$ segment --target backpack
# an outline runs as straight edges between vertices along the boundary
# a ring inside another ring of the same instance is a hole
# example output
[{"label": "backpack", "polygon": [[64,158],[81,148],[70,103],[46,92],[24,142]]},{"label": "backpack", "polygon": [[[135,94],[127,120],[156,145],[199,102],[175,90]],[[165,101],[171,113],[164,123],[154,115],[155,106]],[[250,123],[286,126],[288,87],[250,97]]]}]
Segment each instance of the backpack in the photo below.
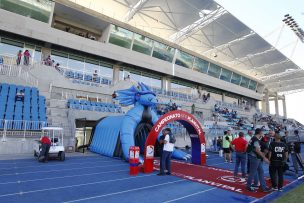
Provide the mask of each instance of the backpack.
[{"label": "backpack", "polygon": [[169,133],[169,139],[170,137],[169,143],[170,143],[174,144],[176,141],[176,140],[175,136],[171,133]]}]

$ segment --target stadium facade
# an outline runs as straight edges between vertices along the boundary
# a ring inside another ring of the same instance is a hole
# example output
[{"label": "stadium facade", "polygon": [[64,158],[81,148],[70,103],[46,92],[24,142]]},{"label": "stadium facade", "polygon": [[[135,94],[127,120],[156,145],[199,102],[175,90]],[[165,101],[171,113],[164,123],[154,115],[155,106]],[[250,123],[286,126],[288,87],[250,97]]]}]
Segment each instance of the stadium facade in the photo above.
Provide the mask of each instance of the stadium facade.
[{"label": "stadium facade", "polygon": [[[125,88],[136,82],[143,82],[153,88],[157,92],[162,103],[168,103],[172,100],[183,109],[190,112],[195,104],[196,114],[202,116],[203,120],[213,122],[212,111],[215,104],[239,111],[240,116],[251,117],[258,112],[259,104],[263,113],[269,113],[269,100],[275,99],[276,113],[279,117],[278,100],[282,99],[284,115],[280,118],[286,117],[286,110],[285,97],[279,94],[280,91],[288,91],[293,89],[280,89],[276,83],[279,77],[290,77],[294,74],[300,74],[296,68],[289,73],[286,63],[282,73],[271,72],[272,66],[284,65],[279,62],[262,60],[253,70],[269,69],[269,75],[250,74],[251,70],[234,67],[222,61],[223,53],[220,49],[225,47],[228,42],[237,46],[247,46],[240,43],[257,34],[238,21],[249,32],[235,38],[228,39],[205,51],[208,55],[192,49],[181,43],[183,37],[180,32],[175,32],[176,41],[167,39],[155,32],[150,32],[116,17],[94,10],[91,5],[86,6],[85,1],[7,0],[2,0],[0,4],[0,30],[1,35],[0,54],[3,60],[0,73],[1,83],[13,84],[38,88],[40,96],[45,96],[46,114],[47,118],[43,119],[42,107],[38,107],[38,117],[32,116],[26,120],[24,115],[19,119],[22,123],[20,128],[14,128],[17,118],[15,114],[9,120],[4,113],[1,120],[6,128],[5,139],[8,139],[12,132],[20,132],[24,130],[24,138],[29,135],[25,133],[26,128],[24,122],[45,122],[49,125],[65,127],[66,146],[75,146],[75,135],[79,134],[78,130],[85,126],[89,128],[93,126],[98,119],[113,114],[121,114],[127,110],[116,105],[112,105],[112,93],[117,90]],[[22,61],[20,65],[16,64],[18,50],[24,51],[29,50],[31,56],[29,66]],[[146,1],[138,1],[125,13],[130,20],[136,17],[136,12],[143,6]],[[278,51],[262,40],[272,51],[260,50],[250,57],[267,57],[267,52]],[[210,101],[204,102],[200,99],[200,95],[210,93]],[[227,12],[216,17],[217,20],[228,17],[235,19],[232,15]],[[105,1],[104,4],[109,4],[108,9],[114,9],[117,2]],[[254,44],[262,41],[259,37],[256,41],[246,41],[251,46],[259,46]],[[200,2],[208,4],[219,5],[212,1]],[[85,100],[89,102],[77,103],[75,100]],[[235,56],[234,60],[239,62],[241,57]],[[97,102],[104,104],[97,108]],[[32,123],[31,130],[37,130]],[[11,129],[6,127],[13,122]],[[278,54],[272,57],[284,57]],[[239,63],[244,64],[248,62],[244,60]],[[192,1],[193,5],[200,1]],[[211,13],[205,11],[204,16]],[[89,140],[81,140],[83,144]],[[218,6],[216,12],[221,12]],[[156,15],[154,21],[159,21]],[[221,27],[229,27],[228,24]],[[195,34],[183,32],[189,35]]]}]

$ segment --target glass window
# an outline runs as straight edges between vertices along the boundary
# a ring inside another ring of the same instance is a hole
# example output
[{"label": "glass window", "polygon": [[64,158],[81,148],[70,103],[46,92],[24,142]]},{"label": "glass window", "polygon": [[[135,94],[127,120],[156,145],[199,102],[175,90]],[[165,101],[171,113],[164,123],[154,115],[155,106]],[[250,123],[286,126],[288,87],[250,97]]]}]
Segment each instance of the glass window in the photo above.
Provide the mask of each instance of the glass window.
[{"label": "glass window", "polygon": [[113,68],[111,67],[106,66],[102,64],[100,66],[100,72],[101,76],[109,78],[112,78],[113,76]]},{"label": "glass window", "polygon": [[222,68],[217,65],[210,63],[210,66],[208,71],[208,75],[218,78],[219,78],[221,70],[221,69]]},{"label": "glass window", "polygon": [[[159,78],[154,78],[150,76],[152,75],[144,75],[148,73],[142,73],[141,82],[142,82],[147,85],[151,87],[154,87],[161,88],[161,79]],[[155,77],[157,77],[156,75]]]},{"label": "glass window", "polygon": [[241,83],[240,86],[247,88],[248,88],[248,86],[250,81],[251,80],[245,77],[242,77]]},{"label": "glass window", "polygon": [[231,77],[232,73],[232,71],[227,70],[223,68],[222,67],[222,71],[221,74],[220,79],[225,81],[230,82]]},{"label": "glass window", "polygon": [[170,62],[172,62],[174,56],[175,50],[175,49],[171,47],[161,43],[154,41],[154,48],[152,56],[156,58]]},{"label": "glass window", "polygon": [[252,90],[256,90],[257,82],[252,80],[250,80],[249,87],[248,88]]},{"label": "glass window", "polygon": [[183,52],[179,50],[177,50],[177,54],[175,64],[188,68],[190,68],[191,69],[193,65],[193,61],[194,57],[191,55],[187,53]]},{"label": "glass window", "polygon": [[179,92],[187,94],[188,92],[188,94],[191,93],[191,87],[185,85],[172,82],[171,85],[171,91],[175,92]]},{"label": "glass window", "polygon": [[151,55],[152,47],[152,45],[153,41],[145,36],[134,33],[134,40],[132,50],[148,55]]},{"label": "glass window", "polygon": [[51,59],[55,61],[55,64],[59,63],[61,67],[66,67],[68,66],[67,62],[68,64],[68,54],[63,52],[55,51],[57,50],[52,50],[51,53]]},{"label": "glass window", "polygon": [[97,60],[89,59],[85,59],[85,71],[87,72],[94,73],[96,69],[98,72],[100,68],[99,64],[99,61]]},{"label": "glass window", "polygon": [[207,73],[209,64],[209,62],[196,57],[194,61],[193,70],[195,70],[203,73]]},{"label": "glass window", "polygon": [[239,85],[241,80],[241,76],[238,74],[234,73],[232,74],[231,83],[238,85]]},{"label": "glass window", "polygon": [[68,67],[72,69],[79,70],[84,70],[84,59],[83,57],[71,54],[69,54]]},{"label": "glass window", "polygon": [[0,49],[0,54],[5,55],[16,56],[18,51],[20,50],[23,51],[24,43],[7,39],[3,38],[1,38]]},{"label": "glass window", "polygon": [[34,55],[34,61],[38,62],[42,61],[42,56],[41,51],[37,51],[37,50],[36,48]]},{"label": "glass window", "polygon": [[109,42],[116,45],[130,49],[131,47],[133,35],[133,32],[130,31],[123,28],[119,27],[115,25],[112,25],[112,27],[110,35]]},{"label": "glass window", "polygon": [[19,1],[13,0],[15,1],[9,0],[1,0],[0,7],[1,8],[8,11],[12,12],[41,21],[46,23],[50,20],[49,19],[51,12],[52,6],[52,2],[50,1],[45,0],[41,1],[24,1],[26,0]]}]

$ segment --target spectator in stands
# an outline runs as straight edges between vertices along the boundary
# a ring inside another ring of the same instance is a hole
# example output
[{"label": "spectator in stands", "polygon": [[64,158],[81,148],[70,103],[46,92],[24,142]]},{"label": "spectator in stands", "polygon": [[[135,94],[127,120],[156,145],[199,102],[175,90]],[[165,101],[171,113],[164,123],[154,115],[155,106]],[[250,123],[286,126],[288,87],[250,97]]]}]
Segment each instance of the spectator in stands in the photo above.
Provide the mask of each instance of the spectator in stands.
[{"label": "spectator in stands", "polygon": [[97,82],[98,72],[96,69],[93,74],[93,78],[92,76],[93,82]]},{"label": "spectator in stands", "polygon": [[3,65],[4,61],[2,56],[0,56],[0,65]]},{"label": "spectator in stands", "polygon": [[231,164],[232,162],[231,153],[230,144],[232,140],[231,132],[230,129],[228,131],[224,131],[223,143],[222,147],[223,147],[224,158],[226,163],[230,162]]},{"label": "spectator in stands", "polygon": [[52,60],[50,55],[44,60],[44,64],[48,66],[52,66]]},{"label": "spectator in stands", "polygon": [[57,62],[55,66],[54,66],[57,71],[60,71],[60,64],[58,63]]},{"label": "spectator in stands", "polygon": [[17,54],[17,57],[16,62],[17,66],[20,65],[22,57],[22,52],[20,49]]},{"label": "spectator in stands", "polygon": [[22,101],[23,103],[24,99],[24,94],[23,90],[21,90],[18,92],[17,93],[15,97],[15,102],[18,101]]},{"label": "spectator in stands", "polygon": [[222,148],[222,143],[223,141],[221,137],[218,137],[217,140],[217,151],[220,151]]},{"label": "spectator in stands", "polygon": [[236,160],[234,172],[234,177],[236,178],[238,174],[238,170],[240,163],[241,165],[242,178],[245,178],[245,168],[246,158],[247,142],[244,138],[244,134],[245,133],[241,132],[239,133],[239,137],[235,139],[231,142],[231,145],[236,153]]},{"label": "spectator in stands", "polygon": [[49,150],[51,145],[51,141],[47,136],[43,136],[41,139],[41,149],[42,147],[39,157],[39,161],[42,162],[47,162],[49,157]]},{"label": "spectator in stands", "polygon": [[191,114],[194,114],[195,112],[195,104],[193,103],[191,107]]},{"label": "spectator in stands", "polygon": [[123,80],[130,81],[130,74],[128,74],[127,77],[123,78],[125,79]]},{"label": "spectator in stands", "polygon": [[217,112],[219,111],[219,107],[216,103],[214,106],[214,111]]},{"label": "spectator in stands", "polygon": [[70,28],[71,29],[69,26],[65,28],[66,32],[70,32]]},{"label": "spectator in stands", "polygon": [[172,110],[177,110],[177,106],[176,103],[173,103],[172,106]]},{"label": "spectator in stands", "polygon": [[252,181],[256,175],[257,174],[260,182],[260,186],[264,192],[269,192],[270,190],[271,189],[266,186],[266,183],[264,177],[264,172],[263,168],[262,161],[264,161],[269,164],[269,161],[261,150],[261,146],[259,140],[262,138],[263,134],[261,129],[257,128],[255,131],[255,135],[252,138],[248,144],[248,150],[247,148],[248,158],[250,162],[250,166],[249,175],[247,181],[247,190],[253,192],[255,191],[255,189],[252,185]]},{"label": "spectator in stands", "polygon": [[24,65],[29,65],[29,61],[31,56],[29,51],[27,50],[25,50],[23,54],[24,58]]}]

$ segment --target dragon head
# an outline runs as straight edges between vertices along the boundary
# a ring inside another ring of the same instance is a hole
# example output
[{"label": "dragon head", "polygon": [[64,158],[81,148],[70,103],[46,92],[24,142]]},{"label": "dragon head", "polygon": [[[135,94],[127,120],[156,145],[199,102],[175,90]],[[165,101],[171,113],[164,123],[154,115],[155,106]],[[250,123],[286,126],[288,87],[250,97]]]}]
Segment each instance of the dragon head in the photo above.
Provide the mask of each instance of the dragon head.
[{"label": "dragon head", "polygon": [[132,86],[132,87],[128,89],[122,90],[117,91],[118,95],[117,98],[119,101],[120,105],[125,106],[127,106],[138,103],[144,106],[153,106],[157,104],[158,102],[155,93],[152,92],[149,87],[144,84],[139,82],[138,85],[138,87]]}]

